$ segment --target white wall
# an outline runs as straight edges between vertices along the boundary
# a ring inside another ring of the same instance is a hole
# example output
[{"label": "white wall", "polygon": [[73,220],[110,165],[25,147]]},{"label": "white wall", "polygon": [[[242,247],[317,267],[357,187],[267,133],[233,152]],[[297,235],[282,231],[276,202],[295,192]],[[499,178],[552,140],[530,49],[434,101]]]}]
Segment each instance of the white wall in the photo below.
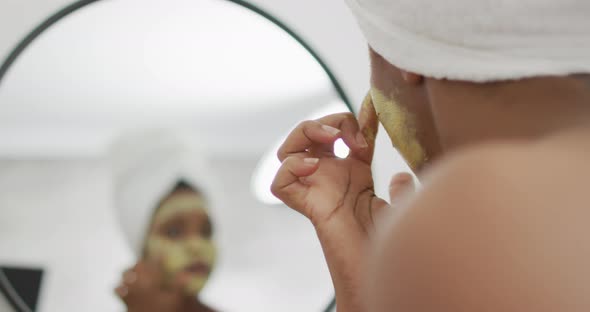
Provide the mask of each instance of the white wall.
[{"label": "white wall", "polygon": [[76,306],[89,306],[98,311],[114,311],[118,308],[109,291],[117,280],[118,276],[117,272],[130,262],[130,255],[125,246],[110,210],[109,195],[107,178],[99,163],[80,161],[2,161],[0,167],[0,259],[2,263],[15,265],[26,264],[43,267],[47,270],[45,275],[40,304],[40,311],[73,311]]},{"label": "white wall", "polygon": [[[42,288],[39,311],[44,312],[63,311],[124,311],[112,292],[122,270],[133,262],[115,219],[110,200],[109,178],[102,161],[89,159],[74,160],[0,160],[0,263],[10,265],[30,265],[43,267],[47,270]],[[251,194],[249,186],[251,172],[257,159],[218,159],[213,166],[227,191],[226,204],[216,212],[222,259],[206,292],[206,298],[214,306],[224,311],[317,311],[328,302],[332,293],[329,275],[312,227],[303,218],[283,206],[267,206],[258,204]]]},{"label": "white wall", "polygon": [[[369,73],[367,45],[351,13],[342,0],[301,0],[297,1],[289,0],[252,0],[248,1],[255,4],[266,10],[285,23],[303,37],[324,59],[341,82],[345,90],[349,94],[354,106],[358,108],[369,87]],[[0,4],[0,58],[4,57],[30,30],[59,9],[74,2],[76,0],[2,0]]]}]

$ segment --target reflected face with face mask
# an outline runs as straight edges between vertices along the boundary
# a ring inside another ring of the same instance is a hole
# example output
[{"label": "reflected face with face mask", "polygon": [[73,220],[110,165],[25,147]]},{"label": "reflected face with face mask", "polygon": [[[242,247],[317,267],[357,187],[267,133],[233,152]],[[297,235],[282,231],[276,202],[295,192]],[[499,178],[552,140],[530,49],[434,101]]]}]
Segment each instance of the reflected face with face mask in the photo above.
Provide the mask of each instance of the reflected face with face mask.
[{"label": "reflected face with face mask", "polygon": [[155,212],[149,232],[146,239],[144,253],[147,260],[159,260],[168,282],[180,274],[188,280],[185,290],[187,294],[197,294],[202,290],[206,283],[216,260],[216,248],[212,238],[212,227],[207,210],[206,202],[203,196],[186,184],[180,183],[174,190],[162,200]]}]

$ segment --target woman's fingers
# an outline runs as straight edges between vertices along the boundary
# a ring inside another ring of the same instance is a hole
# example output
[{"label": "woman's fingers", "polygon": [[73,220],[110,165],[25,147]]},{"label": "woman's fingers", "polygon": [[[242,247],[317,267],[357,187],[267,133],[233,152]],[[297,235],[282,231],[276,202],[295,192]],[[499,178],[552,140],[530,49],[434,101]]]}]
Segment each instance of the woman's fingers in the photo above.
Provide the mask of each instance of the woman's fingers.
[{"label": "woman's fingers", "polygon": [[361,110],[358,117],[358,122],[360,130],[367,144],[367,148],[352,150],[349,156],[362,161],[368,164],[372,163],[373,156],[375,148],[375,143],[378,130],[379,120],[375,109],[372,100],[370,92],[365,98],[361,107]]},{"label": "woman's fingers", "polygon": [[344,142],[352,151],[356,151],[365,149],[368,147],[368,143],[363,135],[360,131],[359,124],[354,114],[350,113],[340,113],[326,116],[317,120],[319,122],[326,125],[339,129],[341,132],[341,137]]},{"label": "woman's fingers", "polygon": [[136,272],[132,269],[128,269],[130,270],[125,271],[122,276],[122,280],[124,284],[128,285],[132,284],[136,282],[138,277]]},{"label": "woman's fingers", "polygon": [[115,293],[126,302],[140,293],[153,288],[158,288],[162,280],[162,275],[159,268],[161,264],[155,261],[142,260],[130,269],[126,270],[122,275],[121,282],[119,286],[115,289]]},{"label": "woman's fingers", "polygon": [[115,287],[115,292],[117,296],[124,300],[126,300],[126,298],[128,295],[129,294],[128,287],[124,285],[121,285],[116,288]]},{"label": "woman's fingers", "polygon": [[295,209],[297,209],[304,200],[306,195],[308,186],[302,183],[301,179],[311,175],[319,168],[319,158],[306,158],[302,155],[298,155],[285,158],[271,186],[271,190],[274,195],[280,199],[287,205]]},{"label": "woman's fingers", "polygon": [[283,145],[279,148],[278,155],[279,160],[282,161],[290,155],[308,152],[315,157],[319,157],[327,153],[333,154],[333,146],[335,141],[340,138],[353,150],[363,149],[367,147],[365,140],[359,129],[358,124],[353,114],[349,113],[340,113],[327,116],[314,121],[305,121],[299,124],[288,136]]},{"label": "woman's fingers", "polygon": [[320,144],[324,144],[328,146],[332,145],[339,138],[341,134],[340,130],[327,125],[325,125],[317,121],[303,121],[292,131],[279,149],[277,156],[281,162],[291,155],[306,152],[314,145]]},{"label": "woman's fingers", "polygon": [[122,286],[127,287],[127,292],[132,293],[142,289],[149,289],[160,286],[163,280],[163,275],[160,269],[161,265],[154,261],[143,260],[139,262],[131,269],[125,272],[122,277]]},{"label": "woman's fingers", "polygon": [[393,208],[398,207],[403,200],[409,195],[415,193],[415,187],[413,177],[411,174],[404,172],[396,174],[392,177],[389,188],[390,199],[390,203]]}]

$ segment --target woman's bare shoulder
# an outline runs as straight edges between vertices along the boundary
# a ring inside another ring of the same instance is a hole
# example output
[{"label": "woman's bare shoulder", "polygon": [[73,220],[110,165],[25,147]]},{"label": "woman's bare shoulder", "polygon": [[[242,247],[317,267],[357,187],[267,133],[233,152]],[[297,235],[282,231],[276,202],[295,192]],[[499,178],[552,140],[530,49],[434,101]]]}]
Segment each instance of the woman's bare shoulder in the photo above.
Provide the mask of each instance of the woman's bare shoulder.
[{"label": "woman's bare shoulder", "polygon": [[[464,198],[469,194],[475,194],[479,200],[489,198],[503,198],[504,205],[509,203],[548,206],[557,202],[562,202],[577,198],[586,199],[587,190],[586,182],[590,174],[590,133],[572,132],[532,142],[506,143],[487,144],[471,148],[455,154],[442,161],[439,166],[425,177],[424,185],[428,192],[437,193],[442,192],[450,196],[459,195],[459,198]],[[451,192],[451,188],[462,191],[458,194]]]},{"label": "woman's bare shoulder", "polygon": [[[404,308],[422,304],[439,311],[590,311],[589,283],[590,275],[587,264],[590,260],[590,206],[587,202],[589,192],[583,180],[587,179],[590,165],[584,163],[583,150],[572,141],[556,140],[531,144],[490,144],[459,153],[442,162],[426,178],[422,190],[399,215],[382,240],[381,253],[376,265],[382,268],[376,282],[392,289],[399,283],[410,285],[397,295],[381,299],[385,305],[399,304]],[[415,303],[412,298],[423,298]]]}]

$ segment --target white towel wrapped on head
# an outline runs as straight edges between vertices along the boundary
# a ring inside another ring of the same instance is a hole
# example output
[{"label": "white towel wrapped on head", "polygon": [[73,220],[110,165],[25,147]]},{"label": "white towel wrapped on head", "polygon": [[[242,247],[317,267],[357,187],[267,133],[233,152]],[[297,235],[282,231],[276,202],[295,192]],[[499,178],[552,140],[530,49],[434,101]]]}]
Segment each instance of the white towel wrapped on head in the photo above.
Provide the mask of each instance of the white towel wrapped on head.
[{"label": "white towel wrapped on head", "polygon": [[161,200],[170,193],[179,181],[185,181],[202,193],[207,200],[210,209],[216,205],[213,193],[216,189],[215,177],[207,170],[206,157],[197,147],[198,140],[192,135],[168,129],[154,129],[149,130],[130,132],[123,135],[112,144],[110,152],[110,160],[112,167],[114,194],[114,205],[123,230],[136,256],[140,257],[143,247],[145,238],[154,212]]},{"label": "white towel wrapped on head", "polygon": [[390,63],[400,68],[434,78],[481,82],[514,79],[546,75],[561,75],[590,72],[590,0],[450,0],[439,1],[427,0],[346,0],[357,20],[370,46]]}]

